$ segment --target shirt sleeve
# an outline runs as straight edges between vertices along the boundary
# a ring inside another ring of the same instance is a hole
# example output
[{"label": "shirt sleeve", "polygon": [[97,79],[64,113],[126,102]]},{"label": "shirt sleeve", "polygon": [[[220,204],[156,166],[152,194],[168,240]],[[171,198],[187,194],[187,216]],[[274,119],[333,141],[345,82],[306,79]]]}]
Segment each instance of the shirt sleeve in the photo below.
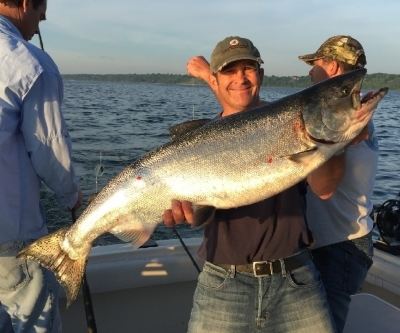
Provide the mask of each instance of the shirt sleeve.
[{"label": "shirt sleeve", "polygon": [[75,174],[71,159],[71,140],[61,110],[61,106],[63,95],[63,86],[61,77],[54,73],[42,72],[38,77],[25,97],[22,104],[21,130],[25,141],[25,145],[34,169],[38,176],[55,194],[60,205],[66,208],[72,208],[75,204],[78,198],[79,186]]}]

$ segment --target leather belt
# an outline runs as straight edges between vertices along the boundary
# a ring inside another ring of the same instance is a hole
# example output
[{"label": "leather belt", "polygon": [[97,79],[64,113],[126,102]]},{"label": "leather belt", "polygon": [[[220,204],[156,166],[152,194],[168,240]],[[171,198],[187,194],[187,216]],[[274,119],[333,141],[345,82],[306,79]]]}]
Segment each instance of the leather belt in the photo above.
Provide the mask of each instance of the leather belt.
[{"label": "leather belt", "polygon": [[286,258],[273,260],[274,261],[259,261],[253,262],[249,264],[240,265],[218,264],[214,264],[216,265],[226,270],[226,271],[230,271],[234,266],[235,272],[248,273],[252,274],[256,277],[260,277],[267,276],[274,274],[281,274],[283,271],[288,272],[295,269],[304,266],[310,259],[311,261],[311,256],[308,250],[306,250],[294,255]]}]

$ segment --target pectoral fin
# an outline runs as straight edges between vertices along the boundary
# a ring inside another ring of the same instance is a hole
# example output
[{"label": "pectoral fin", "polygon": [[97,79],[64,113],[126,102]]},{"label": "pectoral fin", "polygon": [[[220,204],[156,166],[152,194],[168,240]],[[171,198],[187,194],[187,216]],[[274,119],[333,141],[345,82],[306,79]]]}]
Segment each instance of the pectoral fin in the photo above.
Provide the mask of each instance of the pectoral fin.
[{"label": "pectoral fin", "polygon": [[310,147],[310,149],[293,154],[287,158],[296,163],[302,164],[306,164],[312,155],[318,150],[317,146],[312,146],[314,147]]}]

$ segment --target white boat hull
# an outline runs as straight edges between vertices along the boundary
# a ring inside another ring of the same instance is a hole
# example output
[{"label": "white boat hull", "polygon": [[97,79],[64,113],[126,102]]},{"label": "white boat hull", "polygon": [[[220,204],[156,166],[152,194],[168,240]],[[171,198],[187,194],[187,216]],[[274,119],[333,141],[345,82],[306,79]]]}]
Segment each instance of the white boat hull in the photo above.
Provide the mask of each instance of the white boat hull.
[{"label": "white boat hull", "polygon": [[[93,248],[87,268],[87,276],[91,292],[98,333],[118,332],[162,333],[186,333],[192,303],[192,299],[197,277],[197,272],[191,261],[177,240],[164,240],[157,242],[159,246],[135,250],[128,244],[109,245]],[[356,332],[381,332],[390,333],[399,332],[400,322],[400,283],[400,258],[375,249],[374,263],[370,270],[363,293],[354,297],[346,326],[345,333]],[[63,326],[63,333],[87,332],[84,306],[81,297],[67,309],[62,306]],[[194,257],[202,239],[190,238],[184,241]],[[374,326],[369,322],[373,318]],[[365,293],[373,293],[373,296]]]}]

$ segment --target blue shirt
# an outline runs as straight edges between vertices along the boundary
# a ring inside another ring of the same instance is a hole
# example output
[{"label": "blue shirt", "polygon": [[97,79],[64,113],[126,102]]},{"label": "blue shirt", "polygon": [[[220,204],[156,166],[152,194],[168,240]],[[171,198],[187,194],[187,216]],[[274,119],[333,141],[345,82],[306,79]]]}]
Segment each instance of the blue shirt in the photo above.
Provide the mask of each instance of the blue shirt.
[{"label": "blue shirt", "polygon": [[60,204],[67,208],[73,208],[78,197],[78,185],[71,162],[71,142],[61,110],[63,95],[62,79],[56,65],[46,53],[24,40],[18,29],[5,17],[0,16],[0,205],[0,244],[11,241],[33,239],[41,236],[47,232],[39,201],[41,180],[54,191]]},{"label": "blue shirt", "polygon": [[326,200],[322,200],[310,190],[307,193],[307,220],[315,240],[313,247],[317,248],[345,241],[359,238],[368,234],[373,229],[373,221],[370,215],[373,208],[372,197],[377,169],[378,157],[379,153],[378,148],[378,141],[373,128],[373,123],[369,122],[369,138],[356,144],[351,144],[346,147],[345,153],[345,169],[343,178],[338,185],[333,196]]}]

